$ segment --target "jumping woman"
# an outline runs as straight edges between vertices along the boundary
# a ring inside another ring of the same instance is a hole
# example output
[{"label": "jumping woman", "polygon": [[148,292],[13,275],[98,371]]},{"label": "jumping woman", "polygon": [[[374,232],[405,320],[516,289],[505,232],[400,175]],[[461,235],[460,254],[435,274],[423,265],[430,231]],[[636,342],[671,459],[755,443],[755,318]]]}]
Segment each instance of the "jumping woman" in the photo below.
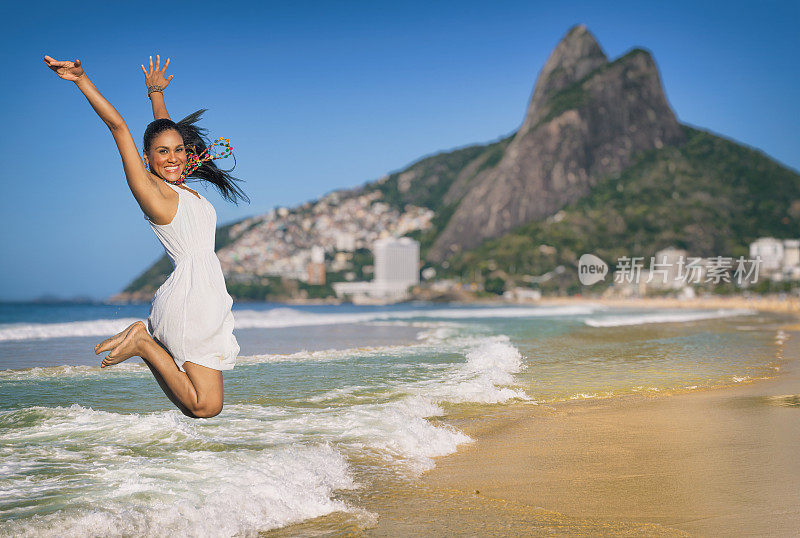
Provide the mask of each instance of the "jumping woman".
[{"label": "jumping woman", "polygon": [[225,152],[215,155],[202,139],[203,131],[194,125],[202,110],[177,123],[169,119],[163,99],[163,90],[172,78],[163,79],[167,64],[145,71],[156,120],[145,129],[142,157],[138,152],[128,127],[119,113],[100,93],[85,73],[79,60],[62,62],[45,55],[44,61],[60,78],[74,82],[110,130],[118,148],[129,188],[173,264],[174,270],[154,295],[147,322],[137,321],[118,334],[95,346],[96,354],[110,352],[102,361],[101,368],[117,364],[135,355],[142,358],[167,396],[185,415],[195,418],[212,417],[220,413],[223,406],[223,386],[222,371],[232,369],[240,349],[233,332],[232,299],[227,291],[219,260],[215,253],[216,212],[209,201],[184,185],[187,176],[212,182],[227,200],[247,199],[232,177],[215,166],[211,159],[230,153],[230,146],[221,139]]}]

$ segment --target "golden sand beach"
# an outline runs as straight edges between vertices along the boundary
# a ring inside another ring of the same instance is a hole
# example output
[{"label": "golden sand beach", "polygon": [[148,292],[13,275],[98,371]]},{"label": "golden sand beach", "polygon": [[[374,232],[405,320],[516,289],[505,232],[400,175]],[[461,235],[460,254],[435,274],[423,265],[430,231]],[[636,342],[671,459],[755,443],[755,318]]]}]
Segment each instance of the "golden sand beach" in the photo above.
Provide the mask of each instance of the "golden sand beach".
[{"label": "golden sand beach", "polygon": [[589,296],[552,297],[543,298],[534,303],[543,305],[592,303],[612,306],[638,308],[677,308],[700,309],[719,309],[723,308],[736,309],[750,309],[767,312],[796,314],[800,315],[800,297],[788,296],[783,297],[754,295],[750,296],[738,295],[728,296],[699,296],[695,298],[660,297],[648,297],[622,298],[603,297],[593,298]]},{"label": "golden sand beach", "polygon": [[[460,448],[457,453],[437,460],[435,468],[424,475],[417,484],[401,492],[389,492],[368,508],[380,514],[376,525],[366,533],[375,536],[415,535],[420,536],[529,536],[548,535],[571,536],[800,536],[800,368],[800,333],[796,324],[783,327],[788,340],[776,343],[775,358],[781,369],[774,378],[735,386],[653,396],[629,396],[541,405],[518,404],[492,415],[464,418],[453,424],[476,441]],[[797,308],[796,302],[736,299],[681,301],[669,306],[700,308],[750,308],[789,313]],[[667,306],[669,300],[643,300],[613,304]]]}]

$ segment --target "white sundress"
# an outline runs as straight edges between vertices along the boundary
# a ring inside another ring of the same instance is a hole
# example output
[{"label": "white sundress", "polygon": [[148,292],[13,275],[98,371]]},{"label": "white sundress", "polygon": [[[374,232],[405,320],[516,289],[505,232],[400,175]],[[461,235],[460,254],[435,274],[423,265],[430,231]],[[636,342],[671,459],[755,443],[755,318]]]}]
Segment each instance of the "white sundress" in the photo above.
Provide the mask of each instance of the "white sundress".
[{"label": "white sundress", "polygon": [[183,363],[187,361],[218,370],[233,369],[240,348],[233,333],[234,319],[231,310],[233,300],[227,291],[220,263],[214,251],[217,216],[214,207],[208,200],[180,187],[164,182],[179,194],[177,213],[170,224],[163,225],[155,224],[145,215],[151,227],[162,244],[174,268],[171,274],[155,293],[151,305],[147,323],[149,333],[168,349],[179,369],[184,372]]}]

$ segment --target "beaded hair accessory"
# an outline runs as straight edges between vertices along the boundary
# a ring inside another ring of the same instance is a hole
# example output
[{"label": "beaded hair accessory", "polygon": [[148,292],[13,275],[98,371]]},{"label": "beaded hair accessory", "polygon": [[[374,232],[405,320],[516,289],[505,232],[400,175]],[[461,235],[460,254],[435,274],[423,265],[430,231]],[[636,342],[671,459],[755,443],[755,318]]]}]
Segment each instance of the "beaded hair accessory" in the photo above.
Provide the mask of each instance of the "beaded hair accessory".
[{"label": "beaded hair accessory", "polygon": [[[185,182],[185,178],[189,176],[201,166],[205,162],[228,157],[232,155],[233,149],[228,138],[221,138],[209,145],[202,153],[198,154],[193,151],[187,153],[187,162],[184,171],[178,180],[167,182],[177,185]],[[218,145],[222,150],[212,154],[212,149]]]}]

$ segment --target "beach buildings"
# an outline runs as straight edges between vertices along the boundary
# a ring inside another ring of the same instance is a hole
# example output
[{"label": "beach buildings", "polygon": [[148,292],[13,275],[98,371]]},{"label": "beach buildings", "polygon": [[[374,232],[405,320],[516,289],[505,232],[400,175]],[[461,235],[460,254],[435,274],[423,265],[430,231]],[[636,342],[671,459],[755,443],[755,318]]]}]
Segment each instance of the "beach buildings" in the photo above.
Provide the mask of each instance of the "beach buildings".
[{"label": "beach buildings", "polygon": [[325,259],[325,251],[320,245],[314,245],[311,250],[311,260],[307,266],[308,275],[307,276],[307,283],[314,285],[324,285],[326,280]]},{"label": "beach buildings", "polygon": [[542,298],[542,294],[540,290],[521,287],[515,287],[511,289],[504,291],[503,296],[504,299],[511,302],[526,303],[538,301]]},{"label": "beach buildings", "polygon": [[750,244],[749,249],[749,255],[752,260],[759,257],[761,261],[760,270],[762,275],[776,281],[800,280],[800,239],[778,239],[771,237],[762,237]]},{"label": "beach buildings", "polygon": [[385,283],[406,283],[411,286],[419,283],[419,262],[420,258],[418,242],[407,237],[397,238],[385,238],[375,241],[373,249],[375,260],[375,281]]},{"label": "beach buildings", "polygon": [[348,298],[355,303],[386,304],[403,300],[409,297],[408,291],[410,287],[419,284],[419,272],[420,262],[419,243],[407,237],[395,238],[389,237],[376,240],[373,244],[373,251],[375,263],[374,268],[375,277],[372,281],[360,282],[339,282],[332,284],[337,297]]},{"label": "beach buildings", "polygon": [[314,260],[314,247],[323,249],[329,264],[327,270],[337,272],[350,269],[353,254],[356,250],[369,248],[384,235],[400,237],[418,230],[428,230],[435,212],[427,208],[407,205],[401,211],[382,201],[382,193],[375,191],[353,195],[344,195],[334,192],[313,203],[307,203],[292,209],[279,207],[266,214],[246,219],[232,226],[228,233],[229,238],[236,238],[217,252],[226,278],[232,282],[254,282],[266,276],[278,276],[310,283],[320,282],[320,268]]},{"label": "beach buildings", "polygon": [[783,241],[770,237],[761,238],[750,244],[749,253],[751,258],[760,257],[762,263],[761,268],[764,273],[772,273],[779,270],[782,266],[782,262],[784,255]]},{"label": "beach buildings", "polygon": [[638,258],[639,267],[633,270],[628,266],[614,272],[613,285],[606,293],[617,296],[641,296],[675,291],[681,296],[694,296],[694,286],[711,283],[734,282],[745,288],[765,278],[775,281],[800,281],[800,239],[779,239],[765,236],[749,244],[749,255],[747,259],[720,256],[707,258],[693,257],[687,251],[671,247],[657,252],[652,259]]}]

